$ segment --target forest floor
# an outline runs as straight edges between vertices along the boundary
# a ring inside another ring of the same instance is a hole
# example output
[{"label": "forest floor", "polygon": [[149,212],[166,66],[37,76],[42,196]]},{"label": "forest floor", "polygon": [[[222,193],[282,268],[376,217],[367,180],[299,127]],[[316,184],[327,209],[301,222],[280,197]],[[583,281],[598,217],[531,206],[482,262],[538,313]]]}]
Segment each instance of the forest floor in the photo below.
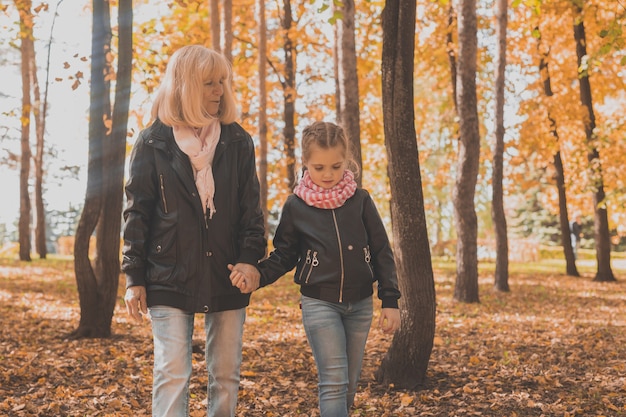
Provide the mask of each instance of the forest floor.
[{"label": "forest floor", "polygon": [[[614,267],[618,283],[593,283],[593,267],[580,267],[582,278],[569,277],[559,273],[565,268],[557,261],[511,265],[509,294],[493,291],[491,269],[481,264],[479,304],[464,304],[453,301],[454,280],[453,264],[434,263],[437,299],[436,335],[424,389],[413,392],[379,385],[373,377],[392,339],[373,326],[367,346],[361,382],[352,416],[447,416],[626,416],[626,267],[624,260]],[[0,416],[150,416],[152,345],[149,322],[135,323],[128,319],[122,302],[123,280],[113,322],[113,338],[72,340],[63,338],[77,327],[80,315],[72,261],[53,259],[28,263],[0,258]],[[243,361],[238,416],[317,416],[316,371],[300,320],[297,286],[285,278],[253,295],[245,327]],[[191,416],[205,416],[207,376],[204,369],[202,321],[199,314],[194,335],[194,373],[191,383]],[[381,311],[377,302],[375,316]]]}]

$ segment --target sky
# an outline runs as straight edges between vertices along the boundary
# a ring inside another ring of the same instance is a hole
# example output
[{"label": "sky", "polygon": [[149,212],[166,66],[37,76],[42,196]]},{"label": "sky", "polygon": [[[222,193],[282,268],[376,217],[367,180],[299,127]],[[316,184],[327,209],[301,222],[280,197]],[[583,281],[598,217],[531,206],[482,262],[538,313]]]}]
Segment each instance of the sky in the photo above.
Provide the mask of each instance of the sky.
[{"label": "sky", "polygon": [[[85,0],[63,0],[59,2],[50,2],[50,9],[37,17],[35,31],[39,81],[43,92],[46,76],[45,69],[50,35],[55,7],[59,3],[57,19],[54,25],[51,45],[48,102],[48,115],[46,121],[46,146],[56,154],[48,158],[47,172],[44,179],[46,189],[44,197],[48,210],[67,210],[71,206],[81,205],[85,195],[87,154],[88,150],[89,60],[91,45],[91,14],[85,7]],[[19,56],[19,50],[8,47],[8,40],[15,36],[17,18],[14,5],[9,5],[5,12],[0,12],[0,44],[7,60],[0,68],[0,156],[4,158],[8,151],[20,155],[20,133],[19,120],[8,112],[20,112],[22,95]],[[19,216],[19,169],[2,164],[0,168],[0,185],[3,202],[0,206],[0,224],[4,223],[9,231],[14,230]],[[78,178],[62,168],[68,166],[79,166]],[[72,89],[78,70],[85,76],[76,89]],[[31,132],[31,144],[36,136]]]}]

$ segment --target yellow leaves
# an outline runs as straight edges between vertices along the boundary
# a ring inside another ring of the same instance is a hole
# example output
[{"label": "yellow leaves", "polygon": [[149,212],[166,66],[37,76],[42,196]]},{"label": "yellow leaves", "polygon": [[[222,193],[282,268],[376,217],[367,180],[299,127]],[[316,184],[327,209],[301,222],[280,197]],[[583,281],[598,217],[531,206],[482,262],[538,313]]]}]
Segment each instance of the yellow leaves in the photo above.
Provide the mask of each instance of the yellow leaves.
[{"label": "yellow leaves", "polygon": [[407,407],[413,402],[414,398],[413,396],[405,393],[401,395],[400,396],[400,403],[402,407]]},{"label": "yellow leaves", "polygon": [[[435,345],[430,361],[426,386],[414,391],[379,385],[374,376],[391,340],[374,327],[368,340],[353,417],[476,416],[626,416],[626,363],[626,335],[623,331],[623,288],[600,286],[590,280],[543,273],[513,273],[511,292],[504,295],[491,292],[492,278],[481,274],[481,304],[469,307],[452,301],[454,275],[437,268],[438,310]],[[0,259],[0,316],[6,319],[0,329],[0,415],[31,416],[89,415],[94,416],[148,416],[150,412],[152,349],[149,326],[132,325],[120,305],[116,311],[112,339],[68,341],[58,337],[71,330],[80,317],[70,259],[59,261],[34,261],[33,265]],[[287,277],[253,295],[245,327],[241,383],[237,415],[249,417],[292,417],[317,415],[317,378],[315,364],[303,330],[298,303],[298,287]],[[206,373],[203,353],[194,353],[190,408],[190,416],[206,416]],[[203,339],[203,320],[196,320],[193,340]],[[615,317],[615,324],[607,323],[607,317]]]}]

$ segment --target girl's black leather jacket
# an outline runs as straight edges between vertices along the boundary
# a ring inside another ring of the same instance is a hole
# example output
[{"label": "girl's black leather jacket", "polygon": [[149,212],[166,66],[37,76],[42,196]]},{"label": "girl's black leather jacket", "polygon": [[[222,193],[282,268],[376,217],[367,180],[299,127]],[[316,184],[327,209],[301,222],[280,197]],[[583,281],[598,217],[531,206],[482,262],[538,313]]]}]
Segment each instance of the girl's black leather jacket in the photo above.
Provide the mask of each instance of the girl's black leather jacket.
[{"label": "girl's black leather jacket", "polygon": [[337,209],[321,209],[309,206],[301,199],[293,194],[289,196],[283,208],[280,221],[273,242],[275,248],[267,259],[258,264],[261,274],[261,286],[269,285],[295,267],[294,281],[301,286],[300,290],[303,295],[331,302],[347,303],[359,301],[373,294],[373,283],[378,281],[378,296],[382,301],[384,307],[397,308],[400,295],[393,255],[385,228],[369,193],[358,188],[354,195]]},{"label": "girl's black leather jacket", "polygon": [[171,128],[157,120],[140,134],[131,154],[129,174],[126,186],[127,206],[124,212],[124,240],[122,269],[126,276],[126,287],[138,285],[146,286],[148,306],[166,305],[192,312],[212,312],[241,308],[248,305],[250,297],[231,285],[227,265],[241,262],[255,265],[265,254],[264,222],[260,204],[259,184],[256,172],[253,140],[239,124],[223,125],[213,162],[215,189],[214,200],[216,211],[211,220],[205,216],[195,183],[191,164],[187,155],[182,152],[175,142]]}]

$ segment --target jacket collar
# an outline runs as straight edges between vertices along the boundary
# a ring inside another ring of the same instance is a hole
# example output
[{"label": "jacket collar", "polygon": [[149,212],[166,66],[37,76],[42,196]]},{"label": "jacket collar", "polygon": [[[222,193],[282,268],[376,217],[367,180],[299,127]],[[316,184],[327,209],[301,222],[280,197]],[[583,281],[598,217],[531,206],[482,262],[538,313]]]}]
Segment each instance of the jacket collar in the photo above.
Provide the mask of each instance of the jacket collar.
[{"label": "jacket collar", "polygon": [[[165,125],[157,118],[149,129],[149,133],[145,139],[146,143],[159,149],[168,152],[168,143],[175,143],[172,127]],[[221,129],[220,138],[216,149],[215,160],[224,152],[225,148],[228,143],[238,141],[244,139],[244,136],[241,130],[233,127],[233,124],[227,125],[222,124]]]},{"label": "jacket collar", "polygon": [[[144,140],[148,146],[151,146],[167,154],[173,169],[184,185],[186,189],[190,194],[197,193],[192,167],[188,157],[176,144],[172,127],[166,125],[157,119],[150,127]],[[220,138],[216,148],[213,163],[213,167],[217,163],[226,149],[229,143],[239,141],[244,139],[243,130],[235,128],[233,124],[227,125],[222,124],[221,128]],[[199,210],[202,210],[199,203]],[[197,202],[200,203],[199,197]]]}]

